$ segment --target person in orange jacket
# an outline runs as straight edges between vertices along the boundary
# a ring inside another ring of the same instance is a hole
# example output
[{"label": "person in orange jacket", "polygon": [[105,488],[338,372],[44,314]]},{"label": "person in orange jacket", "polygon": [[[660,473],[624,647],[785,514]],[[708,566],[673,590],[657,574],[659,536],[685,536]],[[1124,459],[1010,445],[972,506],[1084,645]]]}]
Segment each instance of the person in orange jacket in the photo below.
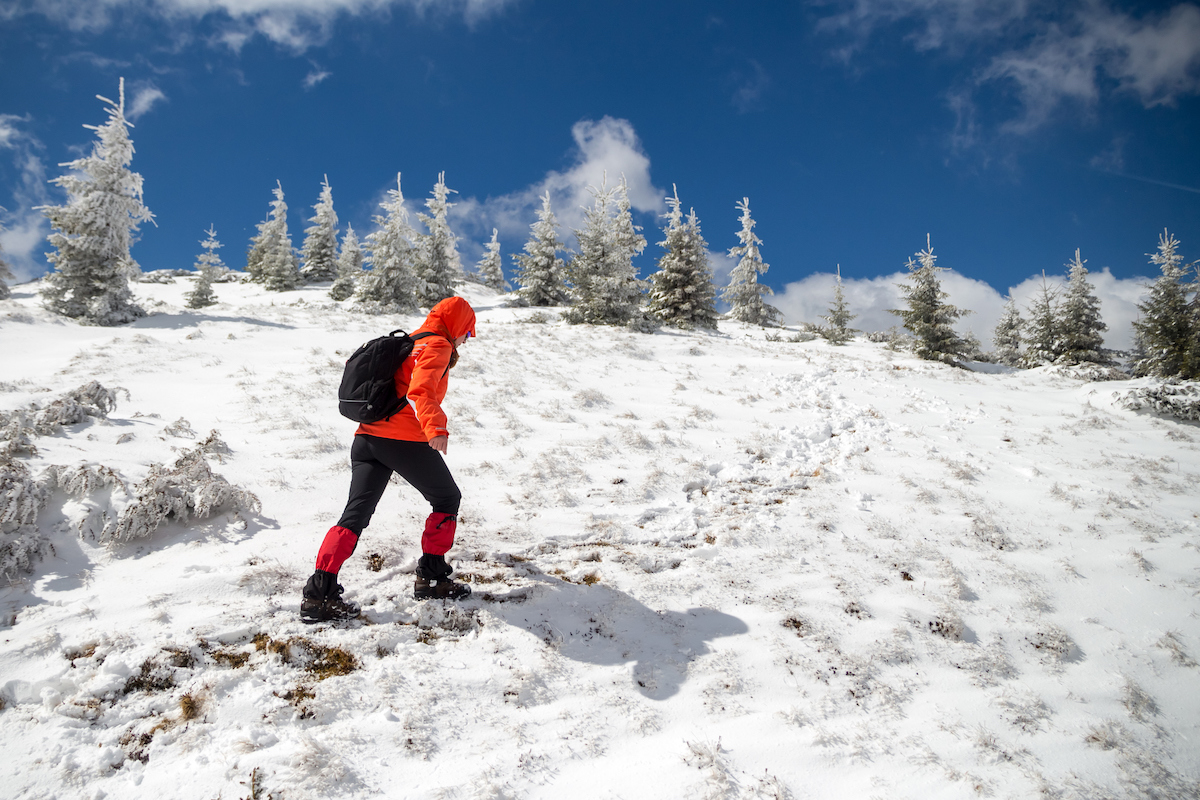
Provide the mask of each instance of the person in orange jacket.
[{"label": "person in orange jacket", "polygon": [[382,421],[358,426],[351,451],[352,475],[348,501],[339,522],[327,532],[318,553],[315,571],[302,591],[301,619],[310,622],[352,618],[358,614],[358,606],[341,598],[344,588],[337,583],[338,570],[354,551],[361,533],[367,527],[392,474],[398,474],[425,496],[432,508],[422,536],[422,555],[417,563],[414,596],[418,599],[435,598],[460,599],[470,595],[470,587],[450,580],[453,570],[443,557],[454,544],[461,494],[442,456],[448,449],[447,417],[441,406],[447,391],[449,371],[458,360],[458,348],[475,335],[475,312],[462,297],[451,297],[437,303],[414,334],[433,333],[416,341],[411,357],[405,359],[394,377],[398,394],[410,401],[400,412]]}]

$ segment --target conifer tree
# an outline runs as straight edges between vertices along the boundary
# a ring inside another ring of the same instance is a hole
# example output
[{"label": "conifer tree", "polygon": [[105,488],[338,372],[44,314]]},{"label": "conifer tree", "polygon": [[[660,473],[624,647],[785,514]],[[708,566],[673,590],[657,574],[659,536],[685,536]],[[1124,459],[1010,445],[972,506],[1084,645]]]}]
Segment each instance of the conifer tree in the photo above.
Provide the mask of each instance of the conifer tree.
[{"label": "conifer tree", "polygon": [[1165,230],[1160,236],[1157,253],[1151,255],[1150,262],[1160,268],[1161,274],[1151,286],[1147,299],[1138,305],[1140,318],[1134,322],[1137,356],[1131,365],[1135,375],[1164,378],[1177,376],[1190,379],[1200,377],[1200,364],[1195,357],[1197,351],[1196,338],[1200,333],[1197,328],[1195,301],[1190,309],[1187,297],[1188,288],[1184,283],[1190,265],[1184,265],[1178,250],[1180,242]]},{"label": "conifer tree", "polygon": [[524,253],[510,256],[516,265],[517,295],[523,303],[532,306],[556,306],[566,301],[568,296],[564,281],[565,264],[557,253],[567,251],[565,245],[558,239],[556,218],[551,208],[550,196],[548,190],[542,197],[542,208],[538,213],[538,220],[531,227],[530,237],[523,247]]},{"label": "conifer tree", "polygon": [[783,321],[779,310],[763,302],[763,295],[773,295],[771,288],[758,282],[758,274],[766,272],[770,266],[762,260],[759,248],[763,241],[752,231],[756,223],[751,216],[748,198],[744,198],[735,207],[742,212],[740,219],[743,228],[737,234],[741,244],[729,250],[730,256],[740,259],[738,265],[732,270],[729,284],[722,294],[722,299],[731,304],[730,317],[745,323],[763,326],[777,326]]},{"label": "conifer tree", "polygon": [[430,197],[425,202],[430,214],[417,214],[428,232],[420,237],[419,256],[417,264],[417,276],[424,282],[418,296],[420,306],[431,307],[441,300],[454,295],[454,283],[463,277],[463,271],[456,245],[458,238],[452,233],[447,220],[447,212],[454,204],[447,202],[448,193],[457,193],[447,188],[442,171]]},{"label": "conifer tree", "polygon": [[[575,231],[580,250],[568,267],[573,307],[564,312],[564,319],[572,323],[627,325],[634,321],[640,307],[643,282],[638,279],[631,258],[645,247],[645,240],[633,225],[623,181],[621,189],[609,189],[605,180],[599,188],[589,187],[595,199],[592,207],[585,210],[584,228]],[[614,195],[618,197],[614,217]]]},{"label": "conifer tree", "polygon": [[335,300],[341,301],[349,298],[353,295],[357,282],[363,273],[363,255],[356,235],[351,225],[348,224],[346,232],[342,239],[341,250],[337,263],[337,277],[330,291],[330,297]]},{"label": "conifer tree", "polygon": [[478,265],[479,278],[483,284],[499,292],[504,292],[508,285],[503,278],[502,263],[498,238],[498,230],[494,228],[491,240],[485,247],[485,253]]},{"label": "conifer tree", "polygon": [[312,282],[332,281],[338,276],[338,219],[333,206],[332,190],[325,175],[318,202],[313,206],[316,215],[308,220],[314,224],[305,230],[306,236],[302,249],[301,257],[303,262],[301,273],[305,281]]},{"label": "conifer tree", "polygon": [[256,225],[257,233],[251,238],[246,257],[246,266],[245,270],[251,281],[259,283],[263,282],[262,262],[266,240],[264,233],[270,222],[269,213],[266,219]]},{"label": "conifer tree", "polygon": [[1056,363],[1067,365],[1091,363],[1108,365],[1112,363],[1103,346],[1103,331],[1107,330],[1107,325],[1100,319],[1100,304],[1092,285],[1087,279],[1088,272],[1077,248],[1073,261],[1066,263],[1069,273],[1065,299],[1062,304],[1058,323],[1060,343]]},{"label": "conifer tree", "polygon": [[41,207],[54,230],[47,239],[56,250],[47,256],[55,270],[46,277],[42,293],[45,306],[60,314],[99,325],[121,325],[145,314],[134,302],[128,282],[141,271],[129,252],[139,225],[154,218],[143,202],[143,176],[128,169],[134,150],[124,113],[124,82],[121,78],[118,103],[97,95],[108,107],[108,121],[99,126],[84,126],[98,134],[91,155],[60,165],[69,168],[67,173],[51,181],[68,192],[66,205]]},{"label": "conifer tree", "polygon": [[[4,258],[2,249],[0,249],[0,300],[6,299],[11,296],[11,290],[6,281],[14,281],[15,277]],[[3,226],[0,224],[0,233],[3,233]]]},{"label": "conifer tree", "polygon": [[1062,353],[1062,342],[1057,292],[1049,287],[1043,271],[1043,279],[1041,289],[1029,310],[1030,319],[1026,326],[1025,351],[1023,358],[1024,366],[1035,367],[1054,363]]},{"label": "conifer tree", "polygon": [[424,281],[417,276],[415,269],[417,257],[416,248],[417,235],[410,223],[401,188],[401,174],[397,173],[397,189],[388,191],[388,199],[380,204],[385,213],[372,218],[378,228],[366,237],[363,249],[371,268],[362,275],[356,295],[360,301],[378,304],[382,307],[406,312],[417,309],[418,299],[425,294]]},{"label": "conifer tree", "polygon": [[[631,260],[643,252],[647,244],[647,239],[639,233],[643,228],[633,223],[627,182],[623,172],[616,193],[616,214],[613,224],[614,239],[619,252],[619,262],[616,266],[617,271],[629,274],[636,280],[636,271]],[[640,302],[641,286],[635,292],[635,303]]]},{"label": "conifer tree", "polygon": [[824,338],[836,345],[841,345],[853,339],[853,330],[849,328],[849,322],[857,316],[849,313],[849,309],[844,297],[839,263],[837,270],[834,298],[828,314],[821,317],[828,323],[828,327],[824,329]]},{"label": "conifer tree", "polygon": [[948,294],[941,289],[937,273],[945,269],[937,266],[927,233],[927,248],[916,254],[918,261],[907,260],[911,283],[899,284],[908,306],[906,310],[889,310],[903,318],[903,325],[915,337],[914,352],[920,358],[956,364],[969,356],[969,345],[954,330],[952,322],[970,313],[945,302]]},{"label": "conifer tree", "polygon": [[270,216],[261,232],[263,249],[260,267],[263,282],[268,289],[275,291],[291,290],[300,285],[301,280],[294,248],[288,231],[287,220],[287,207],[281,185],[277,180],[277,187],[274,191],[275,199],[271,205]]},{"label": "conifer tree", "polygon": [[213,304],[217,302],[212,286],[214,279],[226,269],[220,257],[215,251],[223,246],[216,238],[215,228],[210,224],[210,228],[206,232],[208,237],[200,243],[205,251],[198,256],[195,264],[198,274],[196,284],[193,290],[185,294],[186,306],[190,308],[202,308]]},{"label": "conifer tree", "polygon": [[707,243],[701,234],[699,223],[693,208],[684,222],[677,190],[673,185],[674,195],[665,199],[670,210],[665,215],[668,224],[663,228],[665,239],[658,244],[667,250],[658,261],[658,271],[651,276],[648,312],[665,323],[683,329],[716,329],[715,292],[708,258]]},{"label": "conifer tree", "polygon": [[1013,298],[1009,293],[1000,319],[993,332],[993,344],[995,348],[995,356],[998,362],[1004,365],[1016,367],[1022,363],[1022,333],[1025,325]]}]

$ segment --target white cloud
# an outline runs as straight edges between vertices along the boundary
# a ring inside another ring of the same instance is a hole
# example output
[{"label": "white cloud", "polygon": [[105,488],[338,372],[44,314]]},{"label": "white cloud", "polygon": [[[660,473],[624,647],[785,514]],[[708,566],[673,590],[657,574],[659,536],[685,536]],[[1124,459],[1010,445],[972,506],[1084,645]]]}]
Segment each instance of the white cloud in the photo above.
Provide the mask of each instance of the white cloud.
[{"label": "white cloud", "polygon": [[132,100],[128,107],[127,115],[130,120],[135,121],[148,112],[157,104],[167,100],[166,95],[155,85],[151,82],[139,82],[132,85]]},{"label": "white cloud", "polygon": [[[650,162],[630,121],[606,116],[599,121],[581,120],[571,127],[575,143],[574,162],[566,171],[550,171],[538,182],[524,189],[500,196],[480,200],[473,197],[461,197],[450,213],[457,232],[468,237],[490,238],[492,228],[498,228],[505,253],[518,252],[529,236],[529,228],[541,206],[541,196],[548,191],[563,239],[574,245],[571,229],[582,226],[583,209],[593,201],[588,186],[599,186],[606,176],[610,186],[618,182],[623,174],[627,181],[631,206],[635,211],[658,215],[664,211],[666,191],[654,185],[650,177]],[[474,254],[478,246],[469,245],[464,248],[464,263],[471,263],[466,254]],[[654,231],[644,232],[649,242],[654,242]]]},{"label": "white cloud", "polygon": [[[892,24],[917,22],[918,29],[907,37],[919,51],[944,50],[958,56],[984,55],[987,64],[974,78],[974,88],[989,84],[1010,88],[1021,102],[1021,113],[1001,126],[1006,133],[1025,134],[1043,125],[1067,104],[1088,111],[1115,91],[1135,95],[1145,107],[1174,104],[1180,97],[1200,94],[1200,6],[1190,2],[1180,3],[1161,13],[1147,13],[1139,17],[1112,8],[1111,0],[1079,0],[1065,4],[1038,4],[1023,0],[845,0],[841,12],[824,19],[819,26],[825,31],[850,34],[854,42],[838,52],[850,59],[861,51],[871,33]],[[961,127],[970,120],[969,95],[960,88],[948,93]],[[974,138],[956,129],[955,144],[973,143]]]},{"label": "white cloud", "polygon": [[770,77],[762,66],[756,61],[751,59],[748,63],[750,72],[738,72],[731,76],[736,86],[731,99],[732,104],[739,113],[746,113],[760,109],[762,105],[762,96],[770,86]]},{"label": "white cloud", "polygon": [[49,229],[47,218],[34,208],[49,202],[45,166],[38,153],[44,148],[38,139],[24,130],[31,118],[0,114],[0,156],[10,158],[16,178],[12,186],[13,207],[1,216],[4,230],[0,231],[0,246],[18,281],[25,281],[41,275],[48,269],[43,254]]},{"label": "white cloud", "polygon": [[[1088,275],[1101,305],[1101,315],[1108,328],[1105,334],[1106,346],[1116,349],[1127,349],[1132,343],[1132,322],[1137,316],[1136,304],[1146,295],[1146,280],[1141,278],[1117,279],[1106,267]],[[882,331],[902,324],[898,316],[888,313],[888,309],[903,308],[903,297],[896,284],[907,282],[908,272],[899,272],[889,275],[863,279],[843,279],[843,289],[851,312],[859,316],[850,324],[863,331]],[[985,350],[990,349],[992,333],[1002,314],[1005,297],[987,283],[966,277],[952,270],[941,273],[942,288],[949,295],[947,302],[974,313],[959,320],[956,329],[961,333],[971,332],[980,340]],[[835,277],[832,273],[818,273],[786,285],[771,303],[781,310],[789,323],[807,322],[820,323],[820,316],[826,314],[833,297]],[[1028,317],[1027,311],[1042,284],[1041,274],[1030,277],[1009,289],[1023,315]],[[1062,275],[1046,276],[1046,281],[1054,288],[1061,288],[1066,280]]]},{"label": "white cloud", "polygon": [[101,32],[112,25],[116,12],[142,13],[184,24],[211,15],[220,15],[229,19],[231,27],[212,41],[238,51],[248,38],[257,34],[299,53],[329,40],[334,21],[342,14],[357,15],[385,13],[394,7],[406,8],[423,17],[459,16],[471,26],[503,10],[518,0],[157,0],[148,3],[143,0],[30,0],[18,9],[7,11],[11,17],[24,13],[38,13],[75,31]]},{"label": "white cloud", "polygon": [[306,90],[310,90],[332,75],[329,71],[322,70],[314,66],[314,69],[307,74],[303,81],[303,85]]}]

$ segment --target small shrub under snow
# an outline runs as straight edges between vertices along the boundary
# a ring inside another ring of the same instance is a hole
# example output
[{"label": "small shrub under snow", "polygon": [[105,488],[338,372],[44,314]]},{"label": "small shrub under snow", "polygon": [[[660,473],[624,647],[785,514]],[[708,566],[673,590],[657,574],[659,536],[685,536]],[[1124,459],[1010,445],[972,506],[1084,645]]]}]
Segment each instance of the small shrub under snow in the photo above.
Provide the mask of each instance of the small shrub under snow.
[{"label": "small shrub under snow", "polygon": [[1136,411],[1146,409],[1190,421],[1200,421],[1200,382],[1166,381],[1161,383],[1114,394],[1117,404],[1127,409]]},{"label": "small shrub under snow", "polygon": [[105,526],[102,538],[112,542],[126,542],[150,536],[160,525],[170,519],[185,522],[190,518],[203,519],[222,509],[240,512],[260,513],[261,505],[256,495],[230,483],[211,469],[204,457],[204,445],[184,452],[170,468],[157,464],[152,465],[148,475],[134,490],[135,500],[121,512],[120,517]]}]

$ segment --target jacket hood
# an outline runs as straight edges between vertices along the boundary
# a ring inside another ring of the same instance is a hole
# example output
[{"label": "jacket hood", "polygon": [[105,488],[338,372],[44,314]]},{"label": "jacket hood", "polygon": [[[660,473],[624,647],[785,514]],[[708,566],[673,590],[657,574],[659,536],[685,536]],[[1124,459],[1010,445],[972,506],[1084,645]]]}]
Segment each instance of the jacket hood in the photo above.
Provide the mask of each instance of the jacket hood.
[{"label": "jacket hood", "polygon": [[460,296],[454,296],[438,302],[430,311],[421,329],[444,334],[451,340],[466,334],[475,335],[475,326],[476,318],[475,313],[468,302]]}]

